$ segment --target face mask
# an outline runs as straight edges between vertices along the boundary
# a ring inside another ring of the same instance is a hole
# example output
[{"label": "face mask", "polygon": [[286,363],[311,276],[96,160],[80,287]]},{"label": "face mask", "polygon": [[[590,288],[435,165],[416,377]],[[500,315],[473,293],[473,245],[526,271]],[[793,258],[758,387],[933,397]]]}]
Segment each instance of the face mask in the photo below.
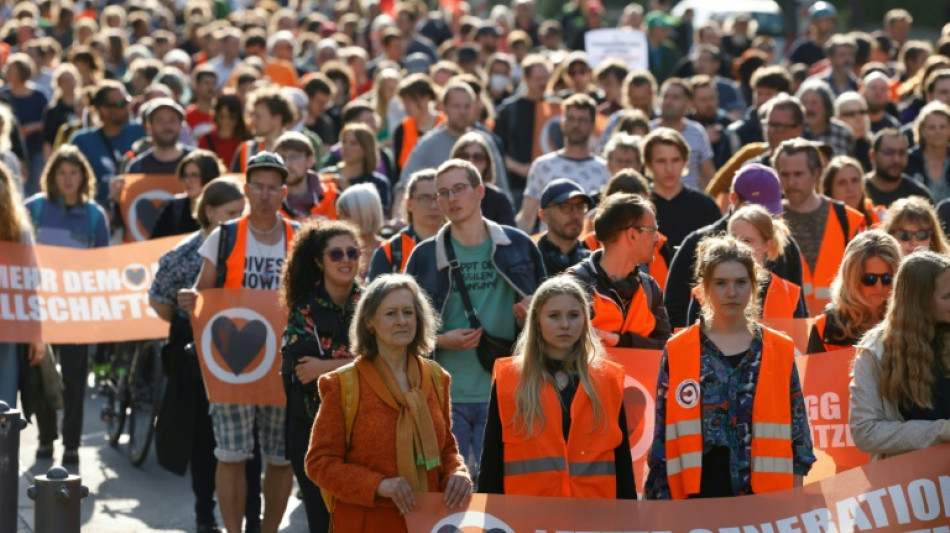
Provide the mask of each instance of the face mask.
[{"label": "face mask", "polygon": [[499,92],[503,91],[508,87],[510,79],[508,76],[501,74],[492,74],[490,77],[489,86],[490,90],[494,92]]}]

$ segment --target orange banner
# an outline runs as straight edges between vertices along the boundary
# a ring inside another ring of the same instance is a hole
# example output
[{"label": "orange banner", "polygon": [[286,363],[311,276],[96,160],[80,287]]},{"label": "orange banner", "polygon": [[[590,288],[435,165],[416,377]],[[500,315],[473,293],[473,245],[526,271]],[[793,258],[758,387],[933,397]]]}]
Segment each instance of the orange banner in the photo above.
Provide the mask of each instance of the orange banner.
[{"label": "orange banner", "polygon": [[182,182],[174,175],[136,174],[125,174],[124,178],[125,182],[119,197],[119,203],[121,214],[125,223],[127,240],[135,242],[148,240],[162,207],[177,194],[185,193]]},{"label": "orange banner", "polygon": [[[868,455],[859,451],[853,444],[848,424],[850,370],[855,350],[850,349],[826,353],[798,356],[795,361],[799,372],[817,461],[806,479],[806,483],[817,481],[851,468],[867,464]],[[610,359],[624,366],[626,374],[624,388],[624,407],[627,420],[629,445],[634,464],[635,479],[641,493],[646,476],[646,458],[653,440],[656,383],[662,351],[657,350],[644,350],[608,348],[607,352]]]},{"label": "orange banner", "polygon": [[860,531],[879,533],[950,533],[950,445],[942,445],[873,463],[800,488],[777,493],[728,498],[669,501],[635,501],[531,497],[475,494],[466,509],[446,509],[442,494],[416,494],[416,508],[406,516],[408,530],[414,533],[479,532],[506,533],[649,532],[690,533],[837,533]]},{"label": "orange banner", "polygon": [[278,304],[278,291],[238,289],[212,289],[201,292],[192,320],[192,324],[201,368],[210,402],[226,404],[286,405],[285,395],[279,373],[281,337],[286,326],[286,314]]},{"label": "orange banner", "polygon": [[147,293],[158,266],[159,257],[180,242],[181,237],[170,237],[153,241],[92,249],[82,249],[0,242],[0,342],[32,342],[41,340],[48,343],[98,343],[162,338],[167,336],[168,324],[157,317],[149,305]]}]

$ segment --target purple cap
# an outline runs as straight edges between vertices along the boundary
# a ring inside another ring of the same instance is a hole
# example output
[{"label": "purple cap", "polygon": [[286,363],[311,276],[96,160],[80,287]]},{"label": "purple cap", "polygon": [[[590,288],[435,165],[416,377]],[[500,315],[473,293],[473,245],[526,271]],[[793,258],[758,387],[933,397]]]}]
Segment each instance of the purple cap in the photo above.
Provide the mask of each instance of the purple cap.
[{"label": "purple cap", "polygon": [[761,205],[774,215],[778,216],[783,214],[782,195],[782,189],[777,173],[771,168],[761,164],[754,163],[742,167],[735,175],[732,186],[732,190],[746,201],[753,204]]}]

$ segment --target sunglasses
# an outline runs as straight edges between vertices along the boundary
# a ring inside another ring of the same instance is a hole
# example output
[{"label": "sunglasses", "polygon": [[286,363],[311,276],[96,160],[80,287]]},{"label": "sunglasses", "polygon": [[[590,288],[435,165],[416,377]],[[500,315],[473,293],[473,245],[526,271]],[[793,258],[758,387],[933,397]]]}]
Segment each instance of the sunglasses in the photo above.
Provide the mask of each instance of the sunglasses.
[{"label": "sunglasses", "polygon": [[888,273],[880,274],[867,273],[862,276],[860,280],[862,284],[868,287],[872,287],[876,285],[879,279],[883,286],[890,286],[893,281],[893,274]]},{"label": "sunglasses", "polygon": [[907,230],[896,230],[891,234],[899,240],[904,242],[908,242],[915,238],[919,241],[929,240],[932,236],[933,232],[932,230],[917,230],[916,232]]},{"label": "sunglasses", "polygon": [[345,249],[339,248],[334,248],[327,251],[329,258],[332,262],[340,262],[344,260],[344,257],[352,261],[358,260],[361,254],[360,248],[350,247]]},{"label": "sunglasses", "polygon": [[100,105],[103,107],[117,109],[123,109],[127,107],[131,104],[130,100],[126,99],[121,99],[123,100],[118,100],[109,102],[105,102]]}]

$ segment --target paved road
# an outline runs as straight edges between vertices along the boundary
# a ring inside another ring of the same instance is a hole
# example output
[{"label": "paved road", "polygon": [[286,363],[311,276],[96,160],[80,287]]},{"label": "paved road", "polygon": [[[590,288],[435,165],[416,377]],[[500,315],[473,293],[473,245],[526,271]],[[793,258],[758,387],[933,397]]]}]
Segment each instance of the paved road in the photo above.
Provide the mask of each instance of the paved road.
[{"label": "paved road", "polygon": [[[189,476],[180,477],[165,470],[158,465],[153,450],[141,468],[133,467],[127,458],[125,446],[120,442],[119,448],[111,448],[106,441],[104,424],[98,419],[102,400],[86,395],[83,445],[80,449],[79,475],[91,494],[82,501],[81,523],[83,532],[107,533],[111,532],[194,531],[193,498]],[[35,426],[31,424],[21,433],[19,511],[19,526],[16,533],[32,533],[34,520],[33,502],[26,497],[26,490],[33,482],[34,476],[44,474],[54,466],[58,466],[62,451],[61,442],[57,441],[53,460],[36,461],[35,456],[38,439]],[[302,533],[308,530],[302,502],[292,495],[280,531],[285,532]],[[76,474],[76,468],[70,467],[70,472]]]}]

